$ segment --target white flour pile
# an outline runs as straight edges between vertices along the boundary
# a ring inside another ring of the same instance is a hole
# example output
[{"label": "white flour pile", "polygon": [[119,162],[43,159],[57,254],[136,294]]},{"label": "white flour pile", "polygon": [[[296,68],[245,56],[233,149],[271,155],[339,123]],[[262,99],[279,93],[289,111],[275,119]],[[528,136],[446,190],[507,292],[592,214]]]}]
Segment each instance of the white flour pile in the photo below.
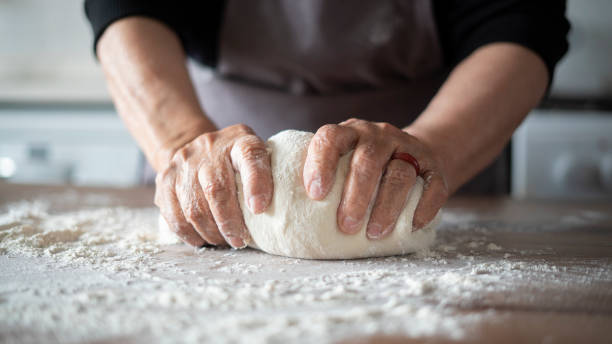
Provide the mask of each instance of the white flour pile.
[{"label": "white flour pile", "polygon": [[[470,325],[489,318],[496,310],[474,313],[460,311],[473,305],[482,307],[506,301],[532,303],[532,299],[523,299],[513,291],[531,286],[533,279],[545,281],[548,289],[565,287],[569,278],[585,285],[598,281],[612,281],[610,270],[592,266],[578,272],[540,260],[539,264],[527,264],[520,259],[523,253],[505,249],[491,240],[489,231],[472,224],[478,219],[448,212],[443,222],[438,246],[433,250],[410,256],[351,261],[307,261],[278,257],[251,250],[239,251],[207,249],[195,251],[180,245],[162,245],[157,242],[157,211],[151,208],[137,209],[103,207],[67,213],[48,213],[50,203],[40,201],[11,204],[0,218],[0,342],[90,342],[106,340],[125,342],[246,342],[250,343],[331,342],[343,338],[380,334],[397,334],[415,338],[434,335],[454,339],[465,337]],[[549,250],[527,252],[533,256],[550,254]]]},{"label": "white flour pile", "polygon": [[8,213],[0,217],[0,254],[21,255],[36,257],[52,257],[54,262],[61,267],[82,265],[87,263],[115,271],[138,268],[150,265],[150,255],[163,251],[157,243],[157,233],[151,230],[156,224],[155,220],[158,212],[154,209],[103,208],[50,215],[47,211],[48,203],[39,201],[18,203],[10,207]]}]

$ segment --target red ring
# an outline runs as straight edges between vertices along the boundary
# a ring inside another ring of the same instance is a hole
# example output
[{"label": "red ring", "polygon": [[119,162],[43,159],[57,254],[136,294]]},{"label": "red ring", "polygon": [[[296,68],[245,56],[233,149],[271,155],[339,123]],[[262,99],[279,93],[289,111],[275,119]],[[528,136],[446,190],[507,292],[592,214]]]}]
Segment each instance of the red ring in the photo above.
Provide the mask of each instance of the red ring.
[{"label": "red ring", "polygon": [[399,159],[407,162],[412,165],[415,169],[417,176],[421,176],[421,172],[419,164],[416,158],[411,155],[412,154],[401,152],[396,152],[392,155],[391,159]]}]

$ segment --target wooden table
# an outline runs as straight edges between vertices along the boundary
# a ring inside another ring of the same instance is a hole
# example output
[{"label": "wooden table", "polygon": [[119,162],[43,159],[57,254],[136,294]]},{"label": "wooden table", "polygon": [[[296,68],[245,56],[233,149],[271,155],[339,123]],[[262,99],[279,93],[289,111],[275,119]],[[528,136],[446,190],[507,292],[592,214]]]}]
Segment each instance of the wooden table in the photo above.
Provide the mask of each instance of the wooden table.
[{"label": "wooden table", "polygon": [[[351,261],[317,261],[295,260],[272,256],[251,250],[239,251],[213,250],[195,258],[193,250],[183,246],[170,246],[154,259],[171,261],[190,273],[176,274],[171,278],[182,280],[182,284],[197,283],[188,275],[204,276],[221,280],[231,277],[215,267],[221,262],[229,264],[254,264],[260,267],[255,272],[239,276],[241,281],[256,284],[272,280],[287,281],[300,277],[332,276],[339,273],[389,270],[389,274],[414,274],[419,281],[433,281],[434,285],[418,284],[425,289],[411,294],[407,303],[416,312],[424,307],[429,311],[436,312],[437,321],[464,319],[457,323],[463,333],[459,339],[435,332],[413,335],[404,333],[399,335],[388,334],[359,335],[359,324],[354,324],[357,335],[334,335],[334,324],[329,325],[330,337],[344,342],[375,343],[383,342],[394,343],[492,342],[511,343],[521,342],[554,343],[561,342],[612,343],[612,204],[595,202],[519,201],[506,198],[453,198],[448,203],[433,255],[370,259]],[[152,207],[153,189],[117,189],[77,188],[0,184],[0,210],[17,201],[41,198],[52,199],[58,195],[72,194],[69,202],[53,203],[51,211],[58,212],[77,209],[96,199],[96,195],[112,196],[113,206]],[[19,273],[24,267],[39,261],[14,256],[10,258],[0,255],[0,310],[21,294],[15,286],[54,271],[52,264],[40,271],[39,275],[25,277]],[[15,321],[0,318],[0,341],[25,341],[29,338],[41,339],[36,329],[14,326]],[[145,333],[124,333],[119,341],[146,342],[152,339]],[[412,322],[423,326],[416,315],[406,311]],[[96,342],[114,342],[118,337],[98,338]],[[165,275],[165,271],[153,271],[152,277]],[[356,301],[355,307],[372,306]],[[303,337],[294,340],[310,342],[309,338]],[[342,324],[344,331],[354,325]],[[291,264],[290,272],[283,269],[287,264]],[[44,340],[53,342],[58,336]],[[279,295],[275,301],[285,300]],[[377,315],[386,322],[385,315]],[[338,296],[344,302],[349,299]]]}]

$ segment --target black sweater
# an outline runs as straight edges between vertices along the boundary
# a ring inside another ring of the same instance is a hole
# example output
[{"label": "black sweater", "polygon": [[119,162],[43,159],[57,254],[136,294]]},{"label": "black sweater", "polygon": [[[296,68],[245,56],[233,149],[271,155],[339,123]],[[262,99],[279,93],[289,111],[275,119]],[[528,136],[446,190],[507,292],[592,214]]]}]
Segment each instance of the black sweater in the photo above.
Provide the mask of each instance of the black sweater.
[{"label": "black sweater", "polygon": [[[567,51],[568,45],[566,37],[570,27],[565,15],[565,0],[433,0],[435,18],[444,55],[445,66],[451,68],[478,48],[486,44],[496,42],[510,42],[519,44],[528,48],[540,56],[547,66],[551,81],[556,64]],[[109,25],[119,19],[130,16],[144,16],[156,19],[164,23],[177,33],[188,55],[203,64],[214,67],[217,62],[220,30],[225,4],[224,0],[182,1],[140,0],[85,0],[85,10],[94,32],[94,50],[98,40]]]}]

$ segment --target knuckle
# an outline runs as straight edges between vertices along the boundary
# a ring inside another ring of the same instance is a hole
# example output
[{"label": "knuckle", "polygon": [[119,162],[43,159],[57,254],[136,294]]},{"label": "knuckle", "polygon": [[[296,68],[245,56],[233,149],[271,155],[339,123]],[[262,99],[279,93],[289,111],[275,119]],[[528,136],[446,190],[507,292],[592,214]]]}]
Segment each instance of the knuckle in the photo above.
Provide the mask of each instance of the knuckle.
[{"label": "knuckle", "polygon": [[231,150],[230,154],[235,167],[240,171],[241,175],[245,175],[258,174],[259,171],[270,168],[270,163],[269,154],[265,145],[256,135],[247,135],[238,139]]},{"label": "knuckle", "polygon": [[322,135],[317,135],[312,138],[311,145],[315,153],[332,150],[334,149],[327,137],[326,137]]},{"label": "knuckle", "polygon": [[189,158],[191,155],[191,150],[187,147],[183,147],[176,151],[174,155],[173,160],[177,163],[181,164],[189,160]]},{"label": "knuckle", "polygon": [[399,128],[397,128],[393,125],[387,122],[380,122],[378,123],[377,123],[379,128],[384,132],[394,132]]},{"label": "knuckle", "polygon": [[317,140],[319,144],[326,147],[333,146],[332,143],[337,136],[340,135],[342,129],[339,125],[333,124],[327,124],[319,128],[313,139],[313,140]]},{"label": "knuckle", "polygon": [[211,151],[214,146],[214,143],[216,139],[216,136],[214,132],[212,133],[206,133],[199,136],[192,142],[198,147],[202,148],[207,151]]},{"label": "knuckle", "polygon": [[229,191],[228,187],[219,182],[213,181],[207,183],[203,186],[203,190],[205,195],[207,199],[212,200],[216,202],[226,202],[229,198]]},{"label": "knuckle", "polygon": [[168,187],[168,184],[159,184],[159,182],[156,186],[154,196],[154,204],[159,207],[161,208],[165,205],[166,201],[168,198],[169,193],[173,191]]},{"label": "knuckle", "polygon": [[240,123],[238,124],[232,125],[230,128],[240,133],[244,133],[251,134],[253,133],[253,130],[248,126],[244,124]]},{"label": "knuckle", "polygon": [[352,125],[357,123],[361,120],[355,117],[351,117],[345,121],[344,122],[345,125]]},{"label": "knuckle", "polygon": [[411,177],[410,171],[405,169],[399,168],[391,168],[386,171],[384,178],[385,183],[386,183],[393,187],[397,187],[405,185],[409,181]]},{"label": "knuckle", "polygon": [[248,160],[262,160],[268,158],[268,153],[266,149],[257,137],[246,137],[241,146],[240,144],[240,151],[243,157]]},{"label": "knuckle", "polygon": [[254,134],[244,134],[238,137],[237,137],[235,141],[235,145],[241,145],[239,146],[245,145],[262,144],[261,139],[260,141],[259,137]]},{"label": "knuckle", "polygon": [[362,146],[360,150],[355,152],[356,156],[355,157],[356,167],[358,170],[363,169],[367,170],[372,169],[379,165],[376,153],[376,147],[372,144],[367,144]]},{"label": "knuckle", "polygon": [[389,140],[388,133],[386,133],[382,130],[380,128],[378,124],[371,122],[367,122],[363,127],[363,131],[367,136],[372,138],[375,140],[383,142]]},{"label": "knuckle", "polygon": [[200,221],[201,217],[201,213],[200,208],[193,204],[189,204],[183,209],[183,213],[185,217],[189,222],[196,223]]}]

